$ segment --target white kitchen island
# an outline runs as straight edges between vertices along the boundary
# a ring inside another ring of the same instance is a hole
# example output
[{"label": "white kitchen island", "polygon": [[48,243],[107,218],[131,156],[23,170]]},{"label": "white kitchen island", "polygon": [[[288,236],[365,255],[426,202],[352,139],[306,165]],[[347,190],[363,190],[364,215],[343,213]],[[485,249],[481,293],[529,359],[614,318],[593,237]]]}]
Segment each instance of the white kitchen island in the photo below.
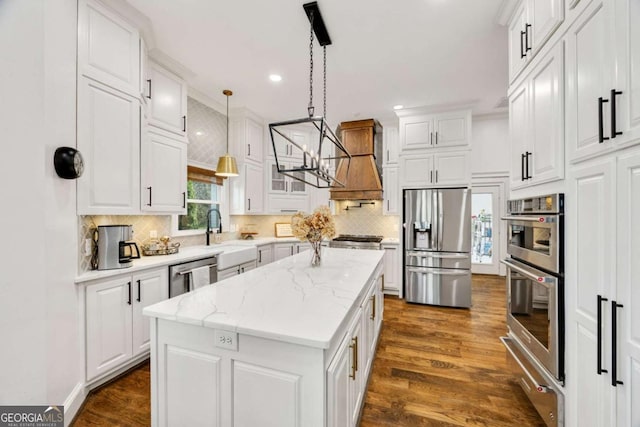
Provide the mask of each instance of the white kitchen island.
[{"label": "white kitchen island", "polygon": [[151,347],[152,425],[157,426],[177,426],[294,427],[353,426],[357,424],[380,330],[383,310],[382,287],[383,251],[323,248],[322,266],[310,267],[310,252],[305,252],[145,308],[144,314],[151,317]]}]

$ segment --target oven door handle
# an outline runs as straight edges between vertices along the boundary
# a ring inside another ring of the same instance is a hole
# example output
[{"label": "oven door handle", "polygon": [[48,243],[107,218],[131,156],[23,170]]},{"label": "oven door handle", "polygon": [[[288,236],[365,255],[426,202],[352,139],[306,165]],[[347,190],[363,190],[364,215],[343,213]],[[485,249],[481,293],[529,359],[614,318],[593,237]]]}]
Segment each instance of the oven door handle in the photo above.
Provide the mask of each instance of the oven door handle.
[{"label": "oven door handle", "polygon": [[466,259],[470,256],[466,254],[437,254],[428,252],[424,252],[409,251],[406,255],[423,258],[428,258],[451,259]]},{"label": "oven door handle", "polygon": [[470,274],[469,270],[442,269],[440,268],[418,267],[407,267],[407,271],[411,273],[430,273],[438,275],[459,276]]},{"label": "oven door handle", "polygon": [[504,337],[499,337],[505,347],[512,357],[517,363],[528,378],[531,383],[534,387],[537,392],[542,393],[549,393],[549,387],[538,383],[528,370],[519,359],[514,352],[510,347],[510,345],[506,343]]},{"label": "oven door handle", "polygon": [[499,261],[509,268],[520,273],[534,281],[548,287],[547,283],[552,282],[556,280],[556,278],[550,275],[542,275],[535,274],[535,272],[529,269],[525,266],[517,265],[507,259]]},{"label": "oven door handle", "polygon": [[553,223],[557,222],[556,216],[506,216],[501,218],[502,220],[509,221],[514,221],[527,222],[544,224],[549,223]]}]

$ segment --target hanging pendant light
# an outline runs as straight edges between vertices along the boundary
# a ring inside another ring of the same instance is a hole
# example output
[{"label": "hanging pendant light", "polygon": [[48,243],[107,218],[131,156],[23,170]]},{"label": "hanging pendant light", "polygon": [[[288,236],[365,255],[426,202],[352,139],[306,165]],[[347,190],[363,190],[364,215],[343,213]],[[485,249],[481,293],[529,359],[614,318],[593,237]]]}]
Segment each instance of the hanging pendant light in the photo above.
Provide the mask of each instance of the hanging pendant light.
[{"label": "hanging pendant light", "polygon": [[233,94],[231,90],[223,90],[223,94],[227,97],[227,108],[226,121],[227,125],[226,146],[226,154],[219,158],[216,169],[215,174],[222,177],[231,177],[238,176],[238,170],[237,166],[236,159],[229,154],[229,97]]},{"label": "hanging pendant light", "polygon": [[[338,175],[345,181],[349,170],[351,156],[340,140],[331,129],[326,119],[326,46],[332,44],[316,1],[302,5],[310,22],[310,42],[309,46],[310,62],[308,117],[269,124],[270,133],[277,169],[279,173],[318,188],[325,188],[344,187],[345,183],[337,179]],[[314,116],[313,95],[313,55],[314,33],[323,50],[323,58],[324,108],[322,116]],[[288,158],[283,160],[283,155]],[[336,174],[337,169],[341,174]]]}]

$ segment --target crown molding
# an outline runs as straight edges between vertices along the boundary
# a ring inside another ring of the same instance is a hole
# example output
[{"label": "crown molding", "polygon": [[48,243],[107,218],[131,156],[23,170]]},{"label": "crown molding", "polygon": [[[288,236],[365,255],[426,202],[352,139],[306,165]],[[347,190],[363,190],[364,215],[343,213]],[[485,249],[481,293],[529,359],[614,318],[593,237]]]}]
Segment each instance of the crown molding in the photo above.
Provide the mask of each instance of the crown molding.
[{"label": "crown molding", "polygon": [[472,116],[472,121],[498,120],[499,119],[508,119],[509,116],[508,111],[502,111],[500,112],[494,112],[481,114],[477,114]]},{"label": "crown molding", "polygon": [[415,115],[437,113],[465,109],[472,109],[475,104],[477,104],[478,100],[467,100],[461,102],[446,104],[429,105],[409,108],[404,108],[404,109],[395,111],[395,114],[399,117],[413,116]]}]

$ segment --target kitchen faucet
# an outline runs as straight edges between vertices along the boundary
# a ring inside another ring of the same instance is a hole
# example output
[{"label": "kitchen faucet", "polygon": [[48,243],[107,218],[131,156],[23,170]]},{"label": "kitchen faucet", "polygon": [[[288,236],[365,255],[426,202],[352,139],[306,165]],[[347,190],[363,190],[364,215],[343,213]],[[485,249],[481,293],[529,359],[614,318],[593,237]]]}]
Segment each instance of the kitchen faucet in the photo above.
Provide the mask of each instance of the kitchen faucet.
[{"label": "kitchen faucet", "polygon": [[218,223],[219,224],[218,229],[218,233],[222,233],[221,215],[219,210],[217,208],[213,208],[208,210],[207,215],[207,219],[206,240],[206,245],[209,246],[210,244],[211,222],[211,215],[212,211],[217,213]]}]

